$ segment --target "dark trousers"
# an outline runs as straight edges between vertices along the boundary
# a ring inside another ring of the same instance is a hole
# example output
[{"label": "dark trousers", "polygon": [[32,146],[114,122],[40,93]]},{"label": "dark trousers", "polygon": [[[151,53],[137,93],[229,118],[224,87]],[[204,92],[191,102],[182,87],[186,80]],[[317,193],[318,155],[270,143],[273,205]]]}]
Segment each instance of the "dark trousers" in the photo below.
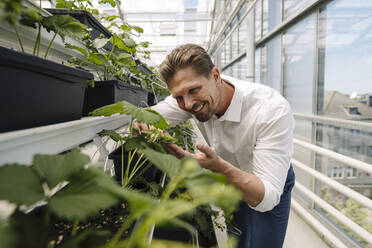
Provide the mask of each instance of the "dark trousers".
[{"label": "dark trousers", "polygon": [[239,240],[238,248],[278,248],[282,247],[284,240],[288,222],[291,198],[291,192],[295,181],[295,177],[292,166],[291,166],[288,173],[283,193],[280,199],[280,203],[270,211],[264,212],[259,212],[252,209],[244,202],[240,202],[238,210],[234,214],[235,229],[234,233],[241,233],[237,235]]}]

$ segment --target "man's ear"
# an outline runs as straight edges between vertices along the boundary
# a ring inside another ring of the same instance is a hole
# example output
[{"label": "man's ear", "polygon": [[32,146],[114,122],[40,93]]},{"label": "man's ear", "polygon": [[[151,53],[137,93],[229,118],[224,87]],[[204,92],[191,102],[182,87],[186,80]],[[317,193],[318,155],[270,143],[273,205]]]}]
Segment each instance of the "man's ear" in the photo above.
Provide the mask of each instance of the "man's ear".
[{"label": "man's ear", "polygon": [[217,67],[213,67],[211,70],[211,75],[214,80],[216,83],[216,85],[219,81],[220,75],[219,69]]}]

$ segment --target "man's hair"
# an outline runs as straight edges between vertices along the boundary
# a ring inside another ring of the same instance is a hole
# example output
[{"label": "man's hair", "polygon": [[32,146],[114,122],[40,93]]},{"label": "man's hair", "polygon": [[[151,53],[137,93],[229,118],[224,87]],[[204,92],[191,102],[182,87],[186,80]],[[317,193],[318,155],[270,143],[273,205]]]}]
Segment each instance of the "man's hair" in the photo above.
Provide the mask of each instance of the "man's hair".
[{"label": "man's hair", "polygon": [[198,75],[203,76],[207,78],[209,75],[209,73],[214,66],[213,62],[208,54],[205,49],[200,46],[193,44],[185,44],[175,48],[171,53],[167,55],[166,59],[160,64],[159,69],[159,73],[161,78],[167,83],[171,80],[174,75],[178,70],[183,69],[190,66]]}]

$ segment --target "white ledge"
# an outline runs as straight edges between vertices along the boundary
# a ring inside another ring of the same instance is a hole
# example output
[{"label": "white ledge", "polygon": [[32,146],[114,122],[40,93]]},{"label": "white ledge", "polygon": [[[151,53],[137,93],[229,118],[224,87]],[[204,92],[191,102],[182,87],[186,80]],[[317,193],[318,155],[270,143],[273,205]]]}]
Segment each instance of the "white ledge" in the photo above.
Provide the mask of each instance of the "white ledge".
[{"label": "white ledge", "polygon": [[31,164],[33,156],[38,153],[47,154],[56,154],[80,145],[81,144],[91,140],[96,136],[96,134],[104,129],[116,129],[129,123],[130,117],[126,115],[116,115],[118,116],[104,117],[86,117],[80,120],[73,121],[56,124],[10,132],[0,134],[0,167],[6,163],[14,163]]}]

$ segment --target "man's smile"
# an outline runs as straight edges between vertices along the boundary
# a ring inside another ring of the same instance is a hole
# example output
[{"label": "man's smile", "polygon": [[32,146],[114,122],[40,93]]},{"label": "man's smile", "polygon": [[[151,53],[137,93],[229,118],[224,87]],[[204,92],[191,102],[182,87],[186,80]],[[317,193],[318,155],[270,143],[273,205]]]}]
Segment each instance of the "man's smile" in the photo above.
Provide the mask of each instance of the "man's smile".
[{"label": "man's smile", "polygon": [[202,110],[206,104],[206,102],[205,102],[203,103],[202,103],[193,107],[192,110],[195,114],[196,113]]}]

